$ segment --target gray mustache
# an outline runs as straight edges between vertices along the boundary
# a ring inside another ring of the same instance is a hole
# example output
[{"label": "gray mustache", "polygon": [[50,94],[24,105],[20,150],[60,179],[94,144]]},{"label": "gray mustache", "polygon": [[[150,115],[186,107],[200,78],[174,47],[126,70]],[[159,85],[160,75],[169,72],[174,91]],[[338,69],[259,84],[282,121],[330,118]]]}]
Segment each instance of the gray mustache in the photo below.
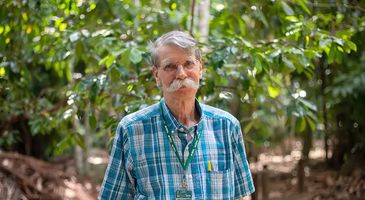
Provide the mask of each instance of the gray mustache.
[{"label": "gray mustache", "polygon": [[186,78],[183,80],[175,80],[171,83],[169,87],[168,87],[165,89],[169,92],[174,92],[178,90],[179,89],[184,86],[188,88],[197,89],[199,88],[199,82],[195,81],[190,78]]}]

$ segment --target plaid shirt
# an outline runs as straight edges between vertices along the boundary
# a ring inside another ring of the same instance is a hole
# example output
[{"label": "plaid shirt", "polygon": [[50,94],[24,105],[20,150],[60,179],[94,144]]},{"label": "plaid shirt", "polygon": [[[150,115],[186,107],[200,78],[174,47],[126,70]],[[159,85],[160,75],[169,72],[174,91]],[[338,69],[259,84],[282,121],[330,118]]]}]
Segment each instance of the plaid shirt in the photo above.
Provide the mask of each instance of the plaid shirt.
[{"label": "plaid shirt", "polygon": [[186,137],[181,137],[181,133],[190,133],[193,137],[197,133],[201,134],[197,148],[185,173],[187,178],[188,189],[192,191],[192,199],[232,199],[248,195],[254,192],[253,182],[246,157],[242,134],[239,121],[227,112],[196,102],[196,107],[201,117],[199,122],[189,130],[176,120],[163,101],[124,117],[119,124],[115,137],[111,155],[99,196],[100,199],[175,199],[176,190],[180,189],[184,171],[168,140],[164,126],[164,121],[171,133],[181,158],[187,158],[192,141],[186,141]]}]

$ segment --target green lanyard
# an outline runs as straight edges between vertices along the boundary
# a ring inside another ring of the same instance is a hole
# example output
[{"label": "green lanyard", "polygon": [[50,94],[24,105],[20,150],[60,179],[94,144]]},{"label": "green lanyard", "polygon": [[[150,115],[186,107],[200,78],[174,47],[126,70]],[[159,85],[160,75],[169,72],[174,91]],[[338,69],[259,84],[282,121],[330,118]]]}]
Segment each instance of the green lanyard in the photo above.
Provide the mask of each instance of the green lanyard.
[{"label": "green lanyard", "polygon": [[168,128],[164,119],[163,114],[162,102],[160,102],[160,105],[161,113],[164,125],[167,135],[170,144],[178,159],[180,163],[184,170],[186,170],[188,165],[189,165],[194,154],[197,148],[197,145],[199,141],[200,137],[198,130],[196,131],[196,135],[193,140],[193,145],[188,157],[185,161],[185,162],[181,159],[177,150],[174,140],[173,140],[171,131]]}]

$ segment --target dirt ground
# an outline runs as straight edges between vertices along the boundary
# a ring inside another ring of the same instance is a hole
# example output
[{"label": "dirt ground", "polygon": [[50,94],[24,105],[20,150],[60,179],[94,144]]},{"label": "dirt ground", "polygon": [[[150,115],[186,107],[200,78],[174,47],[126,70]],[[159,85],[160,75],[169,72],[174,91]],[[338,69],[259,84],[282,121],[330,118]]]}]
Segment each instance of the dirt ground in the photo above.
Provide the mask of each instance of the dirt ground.
[{"label": "dirt ground", "polygon": [[[255,178],[255,182],[257,190],[256,194],[245,199],[299,200],[356,200],[365,199],[365,169],[362,161],[355,161],[356,164],[350,167],[336,170],[329,168],[324,162],[324,152],[322,147],[320,141],[316,142],[310,154],[310,161],[303,166],[304,184],[301,192],[298,185],[298,162],[300,159],[300,142],[294,141],[290,141],[290,146],[289,151],[278,148],[265,149],[259,154],[257,162],[251,162],[250,167]],[[52,164],[30,157],[14,153],[10,153],[0,152],[0,197],[5,200],[22,199],[41,199],[90,200],[96,199],[104,173],[107,162],[107,152],[98,149],[88,160],[91,172],[90,177],[77,175],[73,160],[56,164]]]},{"label": "dirt ground", "polygon": [[[272,148],[264,150],[264,152],[260,154],[257,162],[251,164],[251,168],[256,177],[255,183],[257,188],[256,199],[263,199],[266,195],[266,199],[279,200],[350,200],[356,200],[365,199],[365,170],[364,160],[356,160],[351,164],[340,169],[333,169],[325,163],[325,153],[321,141],[316,141],[313,148],[310,153],[308,163],[304,164],[304,179],[302,189],[299,188],[298,167],[298,163],[301,155],[300,151],[301,147],[300,142],[296,141],[291,141],[291,149],[290,153],[283,153],[283,148]],[[266,164],[267,171],[263,170]],[[264,180],[262,175],[265,174]]]}]

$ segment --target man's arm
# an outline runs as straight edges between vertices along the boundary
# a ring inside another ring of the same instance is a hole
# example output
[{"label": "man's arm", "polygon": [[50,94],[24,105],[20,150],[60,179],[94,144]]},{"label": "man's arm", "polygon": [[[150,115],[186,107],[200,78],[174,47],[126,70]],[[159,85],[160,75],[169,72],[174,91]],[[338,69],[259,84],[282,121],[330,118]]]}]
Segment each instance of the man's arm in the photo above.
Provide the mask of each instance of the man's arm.
[{"label": "man's arm", "polygon": [[254,192],[255,190],[252,178],[247,159],[245,151],[245,149],[242,132],[241,133],[241,128],[238,121],[237,120],[237,124],[235,125],[232,137],[232,143],[234,163],[234,176],[235,194],[235,198],[238,198],[246,196]]},{"label": "man's arm", "polygon": [[133,164],[129,152],[128,145],[129,147],[128,140],[126,130],[123,130],[122,126],[119,125],[116,132],[113,145],[111,154],[109,159],[109,163],[105,173],[104,179],[101,188],[99,195],[99,199],[103,200],[128,199],[133,199],[135,194],[135,182],[131,174]]}]

